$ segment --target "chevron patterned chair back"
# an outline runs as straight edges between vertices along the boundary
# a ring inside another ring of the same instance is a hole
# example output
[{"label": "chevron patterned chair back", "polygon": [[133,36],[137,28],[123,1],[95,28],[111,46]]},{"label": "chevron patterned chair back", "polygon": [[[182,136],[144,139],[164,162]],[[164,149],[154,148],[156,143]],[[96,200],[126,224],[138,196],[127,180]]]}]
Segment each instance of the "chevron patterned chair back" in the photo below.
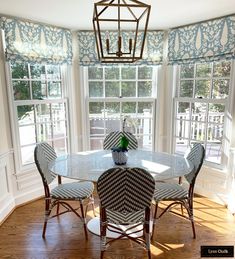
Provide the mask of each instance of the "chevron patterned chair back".
[{"label": "chevron patterned chair back", "polygon": [[[70,183],[62,184],[60,178],[58,178],[58,186],[50,190],[49,184],[54,180],[56,176],[49,168],[49,163],[57,158],[56,154],[53,148],[47,142],[43,142],[36,145],[34,152],[34,157],[35,163],[39,172],[41,176],[44,187],[45,197],[45,216],[42,237],[45,238],[46,229],[48,220],[56,216],[58,216],[67,212],[74,212],[78,217],[82,219],[86,238],[87,238],[87,233],[85,215],[83,207],[83,200],[90,199],[90,203],[93,207],[93,213],[94,211],[94,200],[92,195],[94,188],[93,183],[89,182],[74,182]],[[81,215],[78,214],[77,209],[74,209],[67,201],[71,200],[75,200],[79,201],[80,205]],[[57,209],[56,215],[50,216],[52,209],[53,209],[56,205]],[[59,208],[60,205],[66,209],[60,213]]]},{"label": "chevron patterned chair back", "polygon": [[[194,188],[197,176],[202,166],[205,155],[205,150],[203,146],[199,143],[195,143],[190,151],[185,156],[194,166],[192,170],[189,174],[185,175],[184,177],[187,181],[189,185],[189,189],[185,189],[181,184],[181,179],[179,184],[173,183],[168,183],[160,182],[155,184],[154,200],[156,204],[155,208],[154,217],[156,224],[156,219],[159,219],[165,212],[170,211],[170,208],[178,204],[181,205],[181,214],[171,211],[173,213],[187,218],[191,221],[193,233],[193,237],[196,238],[196,234],[195,229],[193,215],[193,204]],[[157,218],[158,203],[162,201],[172,201],[161,213]],[[188,214],[188,217],[184,216],[183,212],[183,208],[185,208]],[[152,238],[153,238],[155,228],[155,224],[153,225]]]},{"label": "chevron patterned chair back", "polygon": [[110,133],[105,137],[103,145],[103,148],[106,150],[113,148],[111,147],[119,146],[120,142],[122,136],[126,136],[128,138],[129,142],[128,149],[137,149],[138,147],[138,143],[136,138],[132,133],[123,131],[115,131]]},{"label": "chevron patterned chair back", "polygon": [[55,179],[56,175],[52,172],[49,169],[49,163],[57,158],[56,152],[55,151],[52,146],[45,142],[43,142],[38,145],[37,146],[35,150],[36,150],[36,157],[35,161],[38,168],[43,181],[47,184],[49,184]]},{"label": "chevron patterned chair back", "polygon": [[[150,173],[143,169],[139,168],[123,168],[119,167],[117,168],[113,168],[106,171],[99,177],[97,184],[97,190],[100,200],[101,235],[101,259],[108,243],[112,242],[113,240],[106,242],[106,230],[114,231],[120,235],[118,239],[122,237],[129,237],[128,228],[124,230],[116,225],[116,227],[112,224],[125,225],[132,225],[131,229],[134,225],[143,227],[138,232],[143,231],[143,235],[142,238],[138,238],[134,241],[145,245],[148,252],[149,259],[151,257],[150,246],[150,233],[149,229],[150,219],[150,209],[154,191],[155,182]],[[131,237],[132,241],[133,237]]]}]

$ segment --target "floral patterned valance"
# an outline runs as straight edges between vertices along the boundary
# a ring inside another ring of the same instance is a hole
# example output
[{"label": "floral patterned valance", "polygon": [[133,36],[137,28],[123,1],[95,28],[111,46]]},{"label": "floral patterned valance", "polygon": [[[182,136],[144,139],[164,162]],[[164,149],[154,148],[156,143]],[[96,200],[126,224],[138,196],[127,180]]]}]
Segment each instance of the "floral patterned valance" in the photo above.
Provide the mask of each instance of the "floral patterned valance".
[{"label": "floral patterned valance", "polygon": [[201,62],[214,61],[222,59],[231,59],[235,58],[235,14],[230,16],[205,22],[195,24],[170,30],[168,40],[168,60],[169,64],[177,64],[188,63]]},{"label": "floral patterned valance", "polygon": [[[164,31],[148,31],[147,33],[144,50],[143,57],[144,58],[139,61],[133,64],[135,65],[157,65],[162,63],[163,57],[163,49]],[[79,61],[80,65],[84,66],[88,66],[97,64],[101,64],[98,58],[95,39],[95,35],[93,31],[78,31],[79,57]],[[133,33],[132,31],[124,31],[123,34],[123,39],[127,41],[123,43],[124,46],[129,44],[128,41]],[[111,49],[114,44],[111,40],[115,38],[113,34],[117,34],[117,32],[109,32],[110,42]],[[105,37],[105,31],[104,34]]]},{"label": "floral patterned valance", "polygon": [[70,30],[68,30],[56,27],[44,25],[17,19],[2,17],[1,20],[1,27],[4,31],[5,35],[6,49],[6,58],[8,61],[23,62],[37,63],[58,64],[63,64],[65,63],[70,64],[72,60],[72,35]]}]

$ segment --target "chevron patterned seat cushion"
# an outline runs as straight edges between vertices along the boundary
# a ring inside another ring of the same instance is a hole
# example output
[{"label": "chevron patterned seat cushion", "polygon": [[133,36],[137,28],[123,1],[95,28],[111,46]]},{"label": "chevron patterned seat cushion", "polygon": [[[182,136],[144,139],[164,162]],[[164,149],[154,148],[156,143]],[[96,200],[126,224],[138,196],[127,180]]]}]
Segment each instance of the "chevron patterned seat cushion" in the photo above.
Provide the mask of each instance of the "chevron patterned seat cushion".
[{"label": "chevron patterned seat cushion", "polygon": [[155,184],[154,199],[155,201],[170,200],[180,200],[187,199],[188,197],[188,190],[185,190],[181,185],[172,183],[164,183],[158,182]]},{"label": "chevron patterned seat cushion", "polygon": [[94,189],[94,184],[91,182],[75,182],[71,183],[61,184],[56,187],[53,190],[52,188],[51,194],[52,198],[61,199],[66,199],[70,200],[72,199],[77,200],[81,200],[90,197]]}]

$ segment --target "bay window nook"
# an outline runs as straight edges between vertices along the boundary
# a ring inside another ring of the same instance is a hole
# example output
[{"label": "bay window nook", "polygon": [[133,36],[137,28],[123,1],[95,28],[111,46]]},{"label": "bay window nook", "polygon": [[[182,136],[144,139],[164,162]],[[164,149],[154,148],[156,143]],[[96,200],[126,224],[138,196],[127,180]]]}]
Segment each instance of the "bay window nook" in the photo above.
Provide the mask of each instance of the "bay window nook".
[{"label": "bay window nook", "polygon": [[[127,131],[132,133],[137,140],[139,149],[145,154],[149,152],[161,152],[184,157],[188,149],[199,142],[205,150],[205,158],[195,185],[195,193],[210,202],[215,202],[231,215],[235,214],[235,13],[222,16],[215,15],[209,19],[199,19],[195,22],[166,27],[147,29],[143,58],[132,64],[118,63],[101,63],[97,54],[95,34],[91,27],[87,28],[81,24],[78,28],[63,26],[59,23],[53,24],[6,14],[0,12],[0,137],[0,224],[19,206],[38,199],[44,195],[42,184],[35,165],[34,149],[39,142],[47,142],[55,151],[58,156],[82,152],[102,150],[105,137],[113,131]],[[133,32],[127,28],[124,32],[128,40],[123,37],[123,45],[127,45]],[[117,32],[112,30],[108,42],[111,47]],[[206,218],[199,227],[206,227]],[[182,187],[186,186],[188,181],[182,181]],[[65,179],[65,183],[70,183],[70,179]],[[57,183],[52,182],[52,188]],[[197,220],[201,217],[196,214]]]}]

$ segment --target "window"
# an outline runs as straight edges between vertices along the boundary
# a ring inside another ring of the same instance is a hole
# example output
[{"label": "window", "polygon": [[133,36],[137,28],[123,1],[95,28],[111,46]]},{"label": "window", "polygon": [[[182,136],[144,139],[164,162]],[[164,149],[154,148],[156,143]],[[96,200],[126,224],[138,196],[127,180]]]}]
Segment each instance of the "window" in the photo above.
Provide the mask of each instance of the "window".
[{"label": "window", "polygon": [[[102,67],[94,66],[86,68],[85,69],[87,76],[88,87],[87,85],[89,127],[89,141],[90,149],[102,149],[104,137],[110,132],[122,130],[123,126],[125,127],[125,130],[133,133],[137,138],[139,147],[145,149],[152,149],[153,140],[154,116],[156,89],[155,83],[156,67],[146,66],[112,66]],[[123,122],[126,117],[125,126]]]},{"label": "window", "polygon": [[213,163],[222,164],[222,150],[224,134],[225,116],[227,98],[229,94],[231,63],[230,61],[224,61],[222,62],[218,62],[188,65],[180,65],[178,86],[175,101],[175,145],[175,152],[183,154],[189,145],[197,141],[204,144],[206,151],[206,160]]},{"label": "window", "polygon": [[35,162],[33,156],[36,143],[43,141],[46,141],[54,147],[58,155],[64,154],[67,150],[68,137],[67,102],[64,96],[64,88],[62,80],[61,66],[43,65],[17,64],[10,64],[11,70],[11,90],[13,102],[16,131],[16,141],[19,152],[19,162],[21,167]]}]

